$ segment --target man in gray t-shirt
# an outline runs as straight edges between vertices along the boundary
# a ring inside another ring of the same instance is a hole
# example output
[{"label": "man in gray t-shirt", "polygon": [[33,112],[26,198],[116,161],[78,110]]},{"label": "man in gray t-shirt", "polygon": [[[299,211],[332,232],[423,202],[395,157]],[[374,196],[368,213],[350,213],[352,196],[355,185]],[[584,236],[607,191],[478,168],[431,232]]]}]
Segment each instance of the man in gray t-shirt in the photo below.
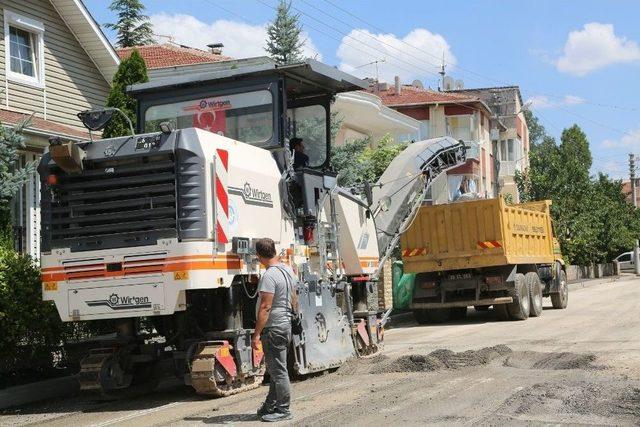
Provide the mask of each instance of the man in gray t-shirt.
[{"label": "man in gray t-shirt", "polygon": [[278,261],[276,264],[267,266],[265,273],[261,276],[258,288],[258,298],[256,306],[256,320],[258,317],[263,293],[268,293],[273,295],[273,297],[267,321],[263,328],[282,327],[290,327],[292,315],[291,306],[291,291],[294,274],[290,267]]},{"label": "man in gray t-shirt", "polygon": [[291,305],[292,295],[295,290],[296,280],[292,270],[281,262],[276,253],[275,244],[272,239],[265,238],[256,240],[256,253],[260,263],[266,267],[266,271],[261,277],[258,289],[259,293],[256,309],[256,325],[252,340],[252,347],[257,350],[262,343],[265,359],[266,369],[270,378],[269,391],[265,401],[258,411],[258,415],[265,421],[277,421],[291,419],[290,404],[290,386],[287,368],[287,352],[291,338],[291,328],[292,310]]}]

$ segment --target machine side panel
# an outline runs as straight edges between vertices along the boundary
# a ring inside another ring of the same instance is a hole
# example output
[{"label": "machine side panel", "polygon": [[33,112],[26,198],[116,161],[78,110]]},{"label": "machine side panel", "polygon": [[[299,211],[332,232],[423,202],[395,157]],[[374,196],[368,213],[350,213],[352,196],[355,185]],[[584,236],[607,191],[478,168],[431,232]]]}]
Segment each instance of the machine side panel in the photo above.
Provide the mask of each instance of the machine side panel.
[{"label": "machine side panel", "polygon": [[371,215],[367,215],[367,208],[353,200],[343,195],[338,194],[337,197],[336,207],[340,225],[339,236],[340,254],[346,274],[353,275],[370,274],[374,272],[378,265],[378,248],[376,236],[375,226]]}]

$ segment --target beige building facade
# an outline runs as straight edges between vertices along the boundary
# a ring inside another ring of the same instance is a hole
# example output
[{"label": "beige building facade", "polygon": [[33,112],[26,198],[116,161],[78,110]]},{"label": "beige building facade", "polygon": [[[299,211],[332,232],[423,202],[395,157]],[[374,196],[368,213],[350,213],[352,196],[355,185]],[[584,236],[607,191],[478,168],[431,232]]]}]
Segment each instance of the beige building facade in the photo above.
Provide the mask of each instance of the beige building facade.
[{"label": "beige building facade", "polygon": [[[12,127],[27,119],[31,122],[25,132],[27,147],[20,160],[22,164],[37,162],[50,137],[57,136],[72,139],[87,139],[88,135],[76,115],[80,111],[103,107],[110,86],[110,82],[119,64],[118,56],[80,0],[0,0],[0,16],[2,21],[0,43],[0,57],[4,64],[0,68],[0,120],[5,127]],[[36,173],[14,199],[12,206],[14,233],[17,249],[37,257],[39,253],[39,181]]]}]

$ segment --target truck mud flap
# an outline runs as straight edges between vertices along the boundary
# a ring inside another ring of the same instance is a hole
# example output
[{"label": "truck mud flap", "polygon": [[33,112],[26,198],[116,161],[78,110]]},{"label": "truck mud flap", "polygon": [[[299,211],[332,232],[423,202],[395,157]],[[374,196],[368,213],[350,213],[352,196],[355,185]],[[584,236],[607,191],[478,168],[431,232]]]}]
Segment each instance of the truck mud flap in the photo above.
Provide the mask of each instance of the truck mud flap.
[{"label": "truck mud flap", "polygon": [[310,283],[308,287],[300,289],[299,304],[303,328],[302,334],[293,336],[294,362],[294,370],[297,375],[304,375],[341,366],[346,360],[356,357],[356,353],[351,335],[351,328],[348,320],[337,300],[335,290],[326,285]]}]

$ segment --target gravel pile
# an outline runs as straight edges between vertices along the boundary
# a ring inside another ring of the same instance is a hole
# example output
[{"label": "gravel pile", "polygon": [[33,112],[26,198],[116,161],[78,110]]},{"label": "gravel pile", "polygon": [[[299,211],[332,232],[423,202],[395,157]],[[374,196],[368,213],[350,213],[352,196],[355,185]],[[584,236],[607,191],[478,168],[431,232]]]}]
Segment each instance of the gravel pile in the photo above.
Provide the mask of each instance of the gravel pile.
[{"label": "gravel pile", "polygon": [[507,358],[504,363],[504,366],[526,369],[557,370],[579,369],[588,370],[595,370],[604,368],[594,365],[597,356],[590,354],[580,354],[565,352],[542,353],[538,352],[516,352]]},{"label": "gravel pile", "polygon": [[503,344],[498,346],[488,347],[477,350],[471,350],[457,353],[446,349],[438,349],[426,355],[416,354],[402,356],[397,359],[389,361],[386,363],[380,363],[372,367],[369,372],[373,374],[407,372],[424,372],[441,370],[446,369],[458,369],[470,366],[475,366],[484,365],[495,359],[511,353],[511,349]]}]

